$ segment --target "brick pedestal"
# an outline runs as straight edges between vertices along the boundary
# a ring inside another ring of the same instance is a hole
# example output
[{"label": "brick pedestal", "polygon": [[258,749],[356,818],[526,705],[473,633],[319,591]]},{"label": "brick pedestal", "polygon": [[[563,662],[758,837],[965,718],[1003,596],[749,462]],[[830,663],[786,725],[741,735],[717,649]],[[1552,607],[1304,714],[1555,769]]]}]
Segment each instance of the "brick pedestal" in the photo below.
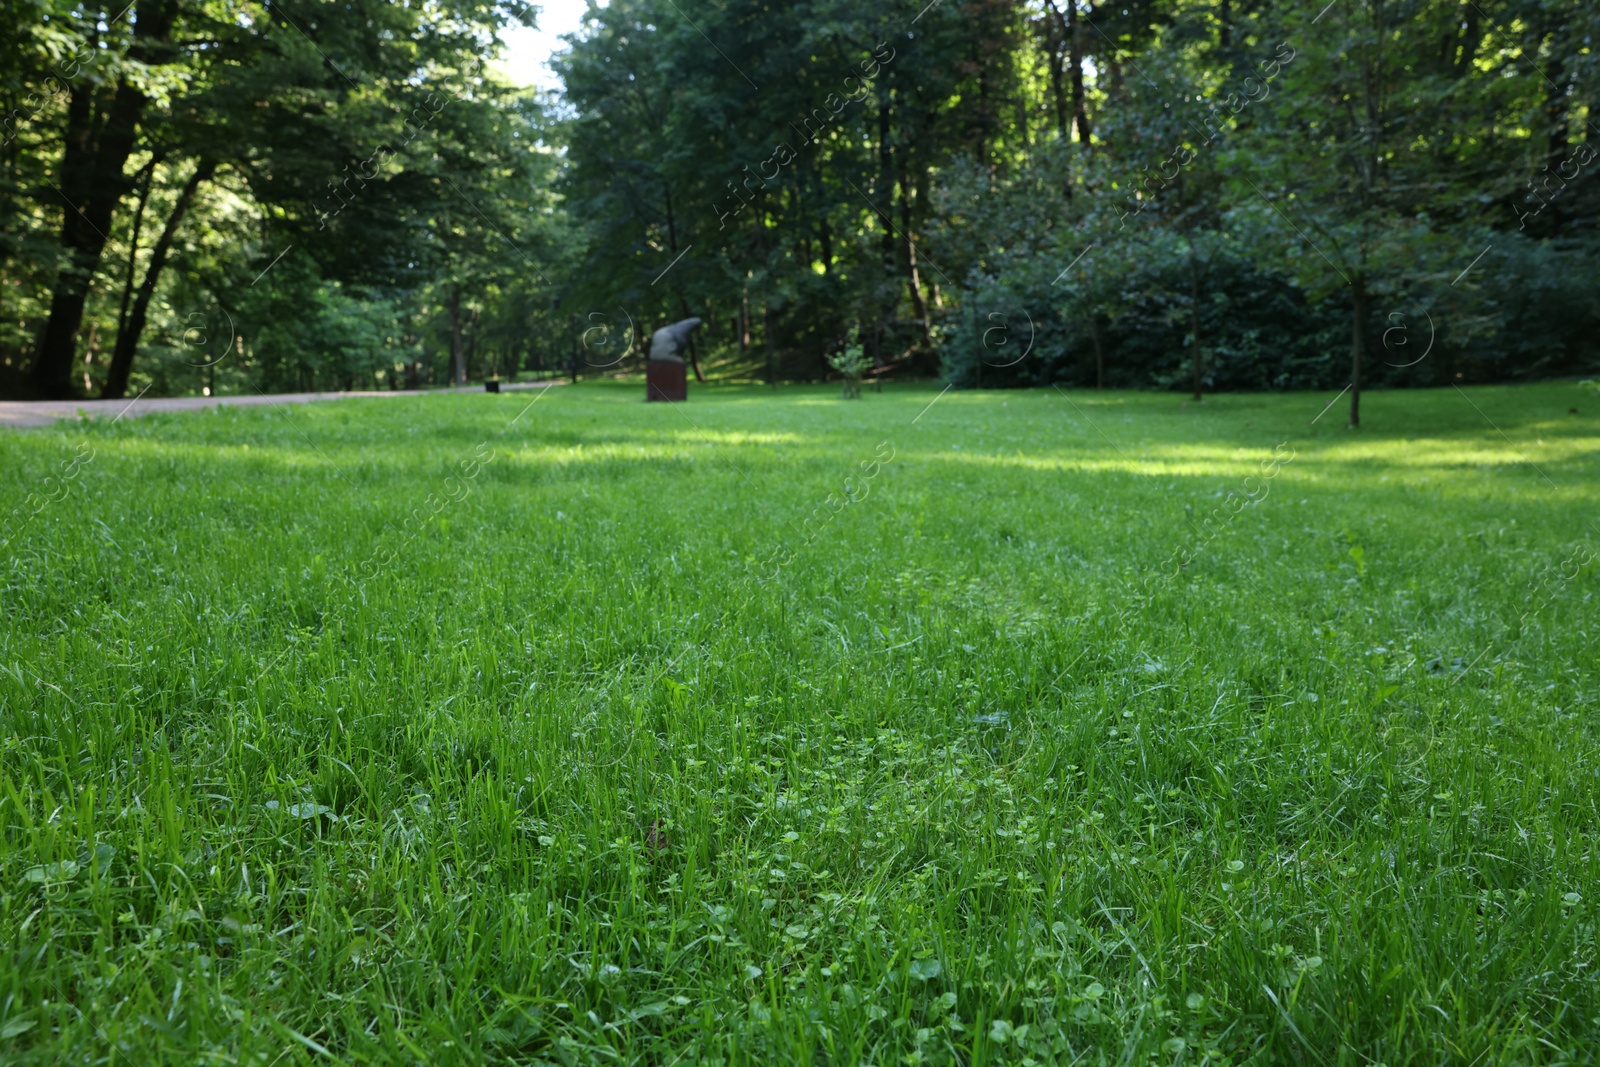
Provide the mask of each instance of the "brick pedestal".
[{"label": "brick pedestal", "polygon": [[687,397],[687,363],[658,360],[649,360],[647,364],[647,401],[685,401]]}]

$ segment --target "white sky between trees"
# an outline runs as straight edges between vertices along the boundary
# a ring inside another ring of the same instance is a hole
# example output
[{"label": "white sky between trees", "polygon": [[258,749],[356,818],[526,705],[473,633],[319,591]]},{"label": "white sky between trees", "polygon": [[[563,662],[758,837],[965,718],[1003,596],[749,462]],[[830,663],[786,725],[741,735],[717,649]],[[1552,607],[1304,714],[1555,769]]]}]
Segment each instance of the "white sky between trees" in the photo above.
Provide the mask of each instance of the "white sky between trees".
[{"label": "white sky between trees", "polygon": [[[560,90],[560,81],[549,68],[548,62],[552,54],[567,47],[560,37],[578,30],[588,6],[587,0],[543,0],[537,17],[538,29],[532,30],[519,24],[509,26],[503,34],[506,47],[500,68],[513,83],[519,86],[534,86],[548,90]],[[603,0],[598,6],[606,6]]]}]

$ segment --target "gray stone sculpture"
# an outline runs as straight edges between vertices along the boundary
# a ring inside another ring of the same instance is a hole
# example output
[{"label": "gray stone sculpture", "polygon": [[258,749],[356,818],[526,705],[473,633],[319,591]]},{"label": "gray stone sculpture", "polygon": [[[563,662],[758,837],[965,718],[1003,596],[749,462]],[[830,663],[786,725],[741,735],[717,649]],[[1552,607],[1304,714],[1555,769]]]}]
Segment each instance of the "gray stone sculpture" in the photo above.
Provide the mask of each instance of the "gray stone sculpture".
[{"label": "gray stone sculpture", "polygon": [[687,345],[690,334],[702,323],[702,318],[692,317],[662,328],[653,332],[648,359],[654,361],[684,363],[682,353]]}]

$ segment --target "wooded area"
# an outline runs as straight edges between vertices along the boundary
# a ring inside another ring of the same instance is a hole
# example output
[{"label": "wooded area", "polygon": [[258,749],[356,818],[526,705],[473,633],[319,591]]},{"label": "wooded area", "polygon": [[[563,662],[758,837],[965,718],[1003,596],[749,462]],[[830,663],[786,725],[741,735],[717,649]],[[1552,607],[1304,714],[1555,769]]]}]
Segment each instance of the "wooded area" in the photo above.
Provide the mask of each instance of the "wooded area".
[{"label": "wooded area", "polygon": [[1595,0],[598,0],[554,62],[560,92],[510,84],[537,8],[498,0],[0,0],[0,882],[0,1064],[673,1067],[1566,1066],[1600,1059],[1600,258]]},{"label": "wooded area", "polygon": [[636,365],[652,328],[693,314],[706,320],[692,354],[696,374],[772,381],[828,377],[827,356],[858,339],[878,375],[946,376],[958,385],[1067,384],[1228,390],[1487,381],[1586,373],[1595,367],[1600,305],[1593,109],[1600,8],[1573,0],[1126,0],[968,0],[964,2],[619,0],[595,9],[559,66],[563,96],[505,86],[488,68],[505,25],[537,16],[524,5],[135,0],[125,11],[44,0],[0,3],[5,132],[0,157],[0,385],[8,395],[62,396],[410,386],[525,373],[603,374]]}]

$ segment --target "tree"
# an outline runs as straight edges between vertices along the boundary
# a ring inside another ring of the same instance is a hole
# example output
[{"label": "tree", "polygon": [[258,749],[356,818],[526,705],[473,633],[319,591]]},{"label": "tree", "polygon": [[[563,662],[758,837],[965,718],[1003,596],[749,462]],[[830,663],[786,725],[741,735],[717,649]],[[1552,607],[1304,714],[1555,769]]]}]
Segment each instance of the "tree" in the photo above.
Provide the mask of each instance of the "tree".
[{"label": "tree", "polygon": [[[107,241],[114,211],[132,186],[124,168],[134,150],[155,83],[178,56],[173,37],[180,11],[176,0],[143,0],[126,12],[127,31],[118,33],[118,22],[110,24],[105,32],[107,48],[121,47],[120,55],[103,61],[105,72],[70,69],[63,151],[59,171],[59,192],[65,206],[61,214],[60,242],[65,258],[54,287],[49,314],[30,376],[32,386],[41,396],[72,396],[71,370],[89,288]],[[80,27],[81,38],[99,48],[102,36],[99,26],[111,13],[95,10]]]},{"label": "tree", "polygon": [[[121,324],[106,395],[121,394],[142,336],[147,308],[176,247],[176,235],[203,185],[222,172],[239,175],[267,221],[287,232],[289,240],[348,278],[393,281],[398,266],[415,258],[401,246],[414,235],[375,225],[357,245],[336,246],[326,238],[327,221],[365,198],[369,218],[376,198],[356,195],[380,177],[381,166],[431,124],[443,101],[465,99],[482,78],[482,38],[494,36],[508,12],[462,0],[426,9],[364,0],[338,6],[312,5],[295,16],[276,4],[262,12],[243,2],[137,0],[120,17],[95,9],[72,9],[51,15],[88,46],[92,61],[65,68],[67,105],[60,125],[59,188],[62,195],[60,242],[65,257],[29,376],[39,394],[72,393],[71,373],[93,278],[119,224],[119,209],[135,186],[141,156],[189,171],[150,255],[138,296]],[[373,144],[372,132],[395,130],[387,144]],[[128,226],[129,264],[137,250]],[[146,201],[142,196],[134,210],[141,220]],[[48,149],[48,128],[35,133]]]},{"label": "tree", "polygon": [[[1461,98],[1473,96],[1473,87],[1464,83],[1478,39],[1456,37],[1455,6],[1433,0],[1353,0],[1330,10],[1320,24],[1295,38],[1293,68],[1276,82],[1277,91],[1239,159],[1239,201],[1287,231],[1288,245],[1276,244],[1277,256],[1319,297],[1342,293],[1348,302],[1350,426],[1359,426],[1362,389],[1373,358],[1373,322],[1379,315],[1375,301],[1396,301],[1420,286],[1438,282],[1450,252],[1459,253],[1477,223],[1466,201],[1478,199],[1458,179],[1495,160],[1495,145],[1465,145],[1446,119]],[[1438,48],[1439,36],[1416,32],[1419,25],[1445,30],[1446,48]]]}]

